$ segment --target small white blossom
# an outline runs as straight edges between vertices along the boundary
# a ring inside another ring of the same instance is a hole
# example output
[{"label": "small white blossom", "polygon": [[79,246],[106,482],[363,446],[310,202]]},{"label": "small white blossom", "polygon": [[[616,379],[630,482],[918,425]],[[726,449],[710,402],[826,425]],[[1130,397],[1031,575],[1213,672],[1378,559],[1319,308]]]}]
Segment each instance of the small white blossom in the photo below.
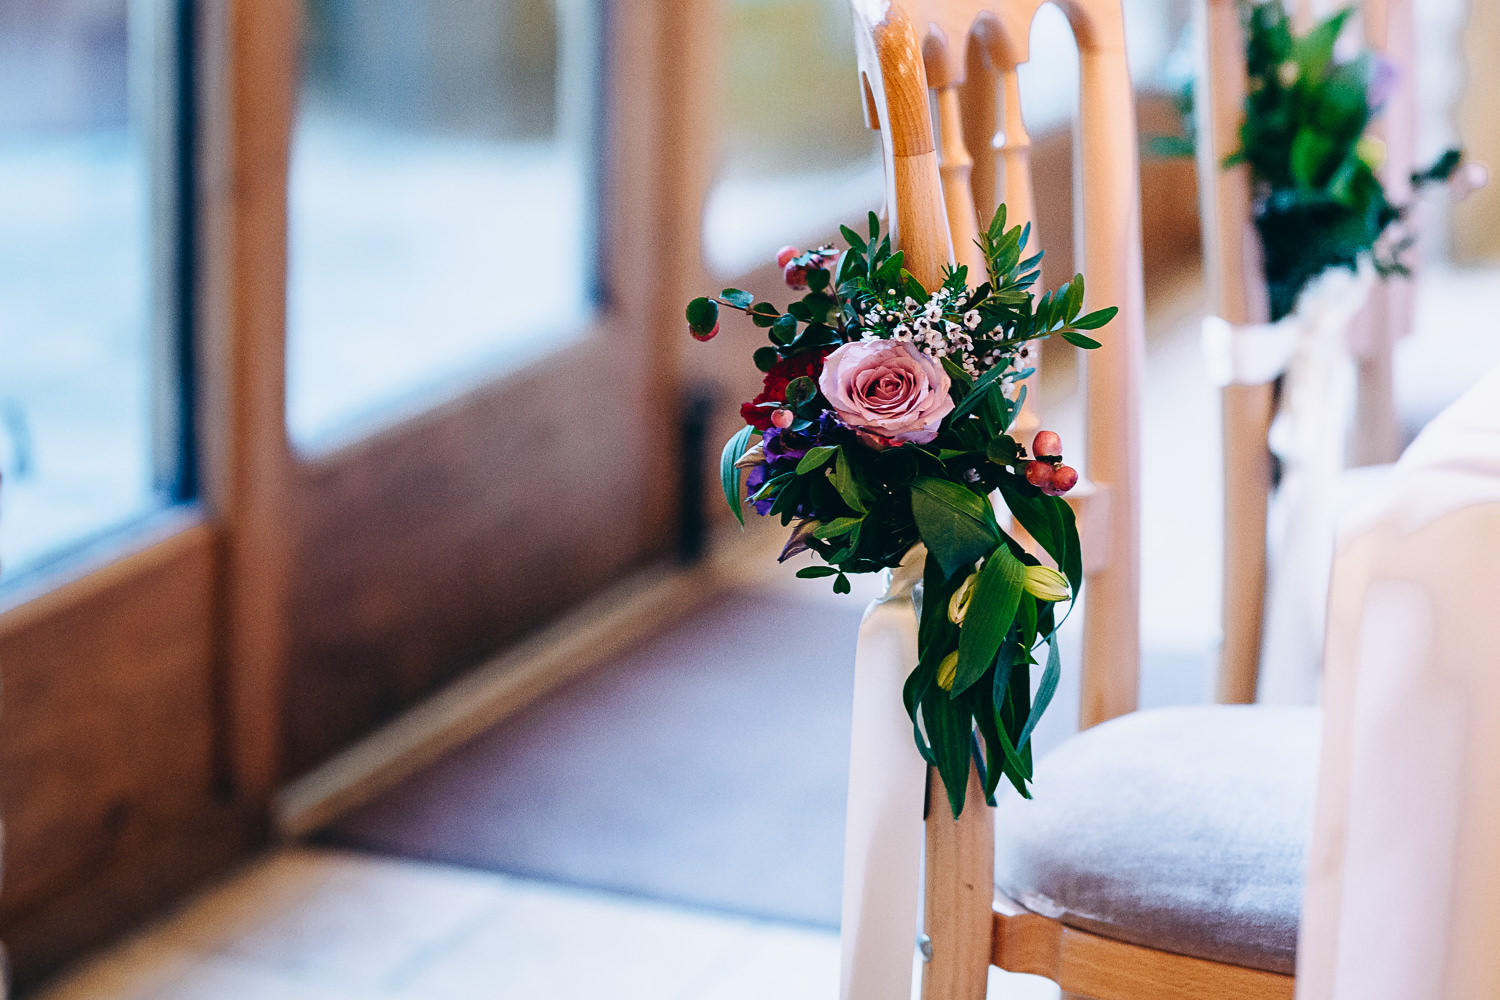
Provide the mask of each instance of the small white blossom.
[{"label": "small white blossom", "polygon": [[972,309],[963,315],[963,324],[970,330],[976,329],[981,320],[979,312]]}]

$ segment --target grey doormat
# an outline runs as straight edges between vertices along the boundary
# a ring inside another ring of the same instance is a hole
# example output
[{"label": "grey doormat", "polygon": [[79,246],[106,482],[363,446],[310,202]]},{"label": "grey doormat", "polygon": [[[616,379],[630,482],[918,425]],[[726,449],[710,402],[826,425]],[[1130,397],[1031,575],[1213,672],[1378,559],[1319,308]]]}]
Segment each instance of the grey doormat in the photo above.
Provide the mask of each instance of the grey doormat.
[{"label": "grey doormat", "polygon": [[667,626],[660,635],[504,722],[337,822],[319,837],[324,842],[381,853],[445,862],[756,916],[831,927],[838,926],[854,644],[864,600],[798,600],[781,590],[730,590]]}]

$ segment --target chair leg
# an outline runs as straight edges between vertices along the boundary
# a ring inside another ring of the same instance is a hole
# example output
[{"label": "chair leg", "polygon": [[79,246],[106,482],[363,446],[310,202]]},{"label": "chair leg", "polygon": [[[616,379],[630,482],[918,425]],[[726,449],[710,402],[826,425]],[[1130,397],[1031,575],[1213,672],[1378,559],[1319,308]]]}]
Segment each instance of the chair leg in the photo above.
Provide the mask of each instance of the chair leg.
[{"label": "chair leg", "polygon": [[923,968],[922,1000],[985,1000],[992,949],[994,885],[993,875],[994,833],[992,810],[985,805],[983,787],[976,769],[971,766],[965,807],[959,820],[954,820],[937,770],[929,770],[929,801],[926,828],[926,898],[924,927],[932,946],[932,955]]}]

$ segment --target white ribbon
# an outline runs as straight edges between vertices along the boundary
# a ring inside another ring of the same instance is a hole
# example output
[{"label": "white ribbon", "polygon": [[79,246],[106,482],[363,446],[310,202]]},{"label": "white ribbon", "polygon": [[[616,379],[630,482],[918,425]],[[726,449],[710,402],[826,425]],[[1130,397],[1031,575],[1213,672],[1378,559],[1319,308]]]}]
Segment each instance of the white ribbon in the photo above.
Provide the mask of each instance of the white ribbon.
[{"label": "white ribbon", "polygon": [[1316,701],[1321,670],[1327,594],[1334,545],[1339,476],[1343,470],[1354,383],[1353,364],[1348,344],[1349,326],[1368,298],[1375,277],[1372,267],[1363,263],[1358,271],[1332,267],[1302,291],[1293,314],[1275,323],[1235,326],[1215,316],[1204,321],[1203,344],[1210,375],[1218,385],[1264,383],[1284,374],[1280,405],[1270,431],[1269,446],[1281,461],[1281,480],[1269,514],[1268,586],[1260,678],[1260,701],[1272,703],[1310,704]]},{"label": "white ribbon", "polygon": [[860,627],[856,652],[841,929],[841,1000],[910,1000],[921,881],[923,814],[927,766],[915,747],[912,723],[901,698],[905,680],[918,661],[918,622],[914,589],[919,587],[927,551],[920,543],[907,553],[899,568],[888,572],[887,592],[868,607]]}]

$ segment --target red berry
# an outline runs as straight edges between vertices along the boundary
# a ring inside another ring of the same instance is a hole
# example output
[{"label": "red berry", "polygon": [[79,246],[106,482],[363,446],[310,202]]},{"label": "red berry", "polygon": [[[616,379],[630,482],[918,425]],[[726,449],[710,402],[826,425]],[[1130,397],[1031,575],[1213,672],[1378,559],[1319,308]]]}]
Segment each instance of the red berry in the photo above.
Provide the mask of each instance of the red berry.
[{"label": "red berry", "polygon": [[794,415],[791,410],[783,408],[779,408],[772,413],[771,421],[776,428],[784,429],[790,426],[794,420]]},{"label": "red berry", "polygon": [[1024,476],[1031,485],[1045,490],[1052,482],[1054,475],[1054,468],[1050,463],[1039,461],[1030,461],[1025,465]]},{"label": "red berry", "polygon": [[787,285],[794,290],[803,290],[807,289],[806,274],[807,268],[803,266],[798,266],[793,263],[788,263],[784,268],[784,279]]},{"label": "red berry", "polygon": [[1078,483],[1079,475],[1075,468],[1065,465],[1059,465],[1053,471],[1050,485],[1046,490],[1053,495],[1061,495],[1072,489]]},{"label": "red berry", "polygon": [[1033,455],[1038,458],[1049,457],[1061,457],[1061,444],[1059,435],[1054,432],[1044,430],[1038,432],[1034,438],[1032,448]]},{"label": "red berry", "polygon": [[703,342],[713,339],[719,331],[719,324],[716,322],[712,329],[706,332],[702,332],[691,327],[689,332],[694,339]]},{"label": "red berry", "polygon": [[781,248],[777,253],[776,258],[777,266],[784,269],[791,260],[802,253],[796,246],[788,245]]}]

